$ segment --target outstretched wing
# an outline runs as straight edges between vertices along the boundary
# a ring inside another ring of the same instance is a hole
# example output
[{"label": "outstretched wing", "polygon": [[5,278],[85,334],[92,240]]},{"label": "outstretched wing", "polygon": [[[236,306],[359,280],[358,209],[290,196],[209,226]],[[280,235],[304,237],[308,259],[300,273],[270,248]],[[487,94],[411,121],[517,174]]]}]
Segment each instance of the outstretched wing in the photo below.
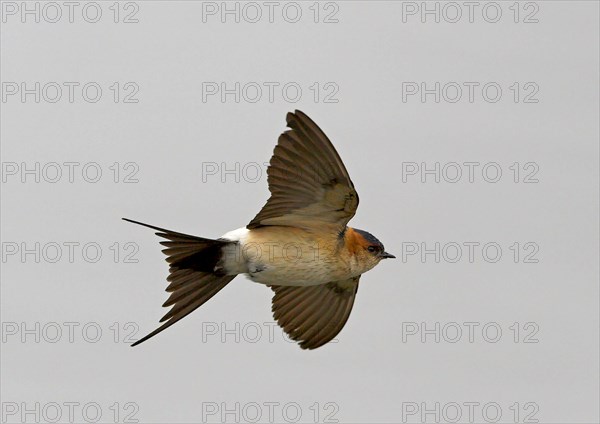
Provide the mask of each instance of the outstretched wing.
[{"label": "outstretched wing", "polygon": [[317,228],[321,230],[341,231],[355,214],[359,201],[358,195],[343,163],[331,142],[319,127],[303,112],[296,110],[295,113],[288,113],[286,118],[289,129],[280,136],[268,169],[268,180],[271,196],[263,208],[248,225],[248,229],[271,225],[291,226],[309,229]]},{"label": "outstretched wing", "polygon": [[358,288],[360,276],[346,280],[332,282],[322,285],[304,287],[286,286],[270,286],[275,293],[272,300],[272,310],[275,319],[288,335],[292,339],[299,342],[301,349],[315,349],[329,342],[342,330],[350,315]]}]

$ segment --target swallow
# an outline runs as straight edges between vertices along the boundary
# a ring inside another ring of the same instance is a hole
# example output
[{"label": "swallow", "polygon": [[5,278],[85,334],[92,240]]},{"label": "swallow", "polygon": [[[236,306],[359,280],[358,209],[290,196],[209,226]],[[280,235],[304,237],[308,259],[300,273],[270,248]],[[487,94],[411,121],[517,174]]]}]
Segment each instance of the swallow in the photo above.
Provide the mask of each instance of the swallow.
[{"label": "swallow", "polygon": [[345,166],[333,145],[323,131],[303,112],[297,110],[286,115],[288,129],[280,135],[267,171],[270,197],[258,214],[244,227],[229,232],[215,240],[176,232],[124,218],[124,220],[156,230],[156,235],[166,240],[160,242],[170,267],[166,291],[171,294],[162,307],[172,307],[161,320],[162,325],[132,345],[136,346],[161,332],[200,307],[240,274],[246,275],[250,280],[270,287],[273,292],[272,311],[274,318],[292,340],[304,349],[315,349],[331,341],[342,329],[349,318],[362,274],[375,267],[381,260],[396,257],[385,251],[383,244],[368,232],[346,226],[357,210],[359,198]]}]

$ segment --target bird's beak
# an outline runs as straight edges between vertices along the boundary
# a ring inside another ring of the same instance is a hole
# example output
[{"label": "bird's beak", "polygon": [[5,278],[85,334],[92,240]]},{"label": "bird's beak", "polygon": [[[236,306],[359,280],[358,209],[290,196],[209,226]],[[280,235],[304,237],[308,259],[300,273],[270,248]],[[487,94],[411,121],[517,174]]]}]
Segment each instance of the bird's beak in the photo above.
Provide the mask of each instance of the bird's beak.
[{"label": "bird's beak", "polygon": [[391,254],[386,252],[382,252],[379,256],[381,259],[392,258],[396,258],[395,256]]}]

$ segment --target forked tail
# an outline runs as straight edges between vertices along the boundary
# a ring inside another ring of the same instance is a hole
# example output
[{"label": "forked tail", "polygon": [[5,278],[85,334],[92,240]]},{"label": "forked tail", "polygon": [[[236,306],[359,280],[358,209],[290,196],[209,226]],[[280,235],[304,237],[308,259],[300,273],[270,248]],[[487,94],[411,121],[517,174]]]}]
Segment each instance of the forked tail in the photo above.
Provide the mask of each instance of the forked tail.
[{"label": "forked tail", "polygon": [[159,243],[167,247],[161,251],[167,256],[166,261],[170,264],[168,280],[169,284],[166,289],[171,295],[163,305],[165,307],[173,305],[167,314],[161,318],[160,322],[166,323],[131,345],[135,346],[147,340],[164,330],[189,314],[210,299],[231,281],[236,275],[225,275],[220,264],[222,255],[223,247],[230,243],[229,241],[208,239],[175,232],[132,220],[123,218],[126,221],[147,227],[158,231],[157,235],[167,240]]}]

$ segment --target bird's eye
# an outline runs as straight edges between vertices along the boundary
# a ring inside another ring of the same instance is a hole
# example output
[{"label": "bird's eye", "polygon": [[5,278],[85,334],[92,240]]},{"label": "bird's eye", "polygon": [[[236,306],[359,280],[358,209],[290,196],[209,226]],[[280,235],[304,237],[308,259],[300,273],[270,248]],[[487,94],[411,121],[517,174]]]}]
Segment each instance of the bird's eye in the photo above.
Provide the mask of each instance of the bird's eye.
[{"label": "bird's eye", "polygon": [[367,250],[372,253],[373,253],[377,251],[377,247],[375,246],[369,246]]}]

